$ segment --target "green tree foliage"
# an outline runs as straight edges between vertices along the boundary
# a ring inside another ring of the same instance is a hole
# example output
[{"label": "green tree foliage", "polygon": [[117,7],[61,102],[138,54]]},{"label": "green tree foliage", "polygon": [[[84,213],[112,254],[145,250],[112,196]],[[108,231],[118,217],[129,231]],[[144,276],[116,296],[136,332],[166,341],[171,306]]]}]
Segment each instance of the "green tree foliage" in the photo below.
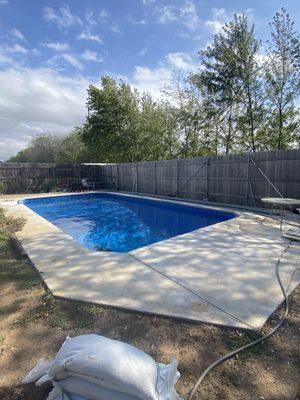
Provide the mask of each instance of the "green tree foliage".
[{"label": "green tree foliage", "polygon": [[264,106],[262,100],[262,86],[259,66],[257,61],[260,49],[260,45],[254,36],[254,26],[249,28],[246,15],[234,15],[232,21],[224,25],[222,32],[214,36],[213,42],[205,49],[200,52],[200,56],[202,68],[199,72],[190,76],[191,82],[198,87],[204,100],[204,109],[206,113],[206,130],[211,131],[215,154],[219,149],[224,149],[226,154],[239,147],[243,147],[243,149],[255,151],[264,145],[262,122],[263,124]]},{"label": "green tree foliage", "polygon": [[203,99],[203,110],[205,110],[205,121],[204,126],[206,134],[211,140],[213,151],[216,155],[219,147],[224,147],[227,155],[234,147],[236,131],[234,128],[238,117],[236,107],[240,100],[241,92],[241,86],[238,78],[237,63],[234,47],[235,47],[235,36],[231,30],[236,27],[237,21],[224,26],[222,33],[215,35],[212,43],[200,52],[200,57],[202,68],[197,74],[190,75],[189,79],[199,90]]},{"label": "green tree foliage", "polygon": [[174,130],[176,139],[179,139],[177,152],[180,157],[192,157],[204,155],[206,150],[202,136],[202,129],[201,129],[203,120],[202,113],[202,99],[197,94],[194,86],[191,85],[189,80],[183,77],[181,73],[173,73],[171,83],[164,88],[164,93],[169,98],[169,102],[165,104],[169,110],[170,117],[173,121],[172,125]]},{"label": "green tree foliage", "polygon": [[77,129],[76,129],[68,135],[63,137],[54,135],[45,134],[39,135],[33,138],[28,148],[22,150],[15,156],[11,158],[7,161],[24,163],[28,162],[33,163],[80,163],[89,161],[90,156],[84,144],[83,145]]},{"label": "green tree foliage", "polygon": [[141,95],[136,89],[132,90],[129,85],[123,82],[117,83],[112,77],[103,77],[101,81],[101,87],[90,86],[88,90],[88,99],[87,103],[89,110],[89,115],[85,124],[81,132],[81,138],[88,148],[96,150],[98,161],[105,162],[127,162],[160,159],[165,157],[167,152],[173,155],[174,144],[173,133],[171,127],[173,122],[168,120],[164,104],[154,102],[152,98],[149,94],[145,94]]},{"label": "green tree foliage", "polygon": [[139,140],[137,141],[138,149],[137,156],[138,154],[138,160],[142,161],[149,160],[158,160],[174,156],[174,133],[171,116],[167,116],[167,112],[163,104],[159,104],[153,101],[153,100],[149,94],[145,94],[141,97],[139,119],[137,122],[137,129],[139,133]]},{"label": "green tree foliage", "polygon": [[248,150],[254,151],[264,149],[265,141],[263,124],[264,114],[264,109],[262,89],[262,82],[260,78],[260,68],[258,62],[258,57],[260,53],[260,44],[254,35],[254,25],[249,28],[246,15],[234,15],[233,20],[224,28],[233,36],[234,44],[233,52],[235,53],[234,60],[236,67],[238,83],[241,89],[239,103],[241,110],[241,114],[239,117],[239,127],[241,134],[241,144]]},{"label": "green tree foliage", "polygon": [[89,111],[89,115],[81,133],[82,141],[90,148],[97,149],[97,154],[100,161],[107,162],[107,161],[114,162],[135,161],[136,157],[137,134],[136,127],[136,123],[138,112],[138,94],[136,90],[132,90],[129,85],[123,82],[118,85],[113,78],[106,76],[101,78],[101,89],[91,85],[88,89],[88,97],[87,104]]},{"label": "green tree foliage", "polygon": [[299,36],[294,29],[294,24],[291,20],[289,15],[283,7],[279,12],[276,13],[272,21],[269,25],[271,29],[271,39],[269,42],[269,51],[265,65],[265,75],[266,99],[269,111],[268,119],[269,125],[269,142],[270,148],[278,149],[287,149],[295,140],[299,139],[299,122],[297,118],[298,111],[295,106],[295,100],[299,96],[300,86],[300,45]]}]

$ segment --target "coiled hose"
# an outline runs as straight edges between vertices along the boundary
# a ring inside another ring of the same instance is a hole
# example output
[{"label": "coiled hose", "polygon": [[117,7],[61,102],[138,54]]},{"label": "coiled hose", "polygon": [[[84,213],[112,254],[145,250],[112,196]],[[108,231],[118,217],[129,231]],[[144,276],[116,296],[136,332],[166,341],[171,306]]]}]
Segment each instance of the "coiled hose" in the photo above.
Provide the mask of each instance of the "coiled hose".
[{"label": "coiled hose", "polygon": [[288,314],[289,310],[289,305],[288,296],[284,287],[283,286],[279,273],[279,267],[282,259],[285,254],[288,250],[291,244],[291,239],[288,244],[281,254],[277,260],[276,267],[276,274],[279,285],[282,293],[284,297],[285,306],[285,310],[283,316],[274,328],[269,332],[263,336],[235,350],[225,355],[218,359],[209,366],[204,371],[195,384],[190,393],[187,400],[192,400],[196,393],[199,386],[207,375],[212,370],[223,362],[248,349],[264,341],[269,338],[281,327],[285,320]]}]

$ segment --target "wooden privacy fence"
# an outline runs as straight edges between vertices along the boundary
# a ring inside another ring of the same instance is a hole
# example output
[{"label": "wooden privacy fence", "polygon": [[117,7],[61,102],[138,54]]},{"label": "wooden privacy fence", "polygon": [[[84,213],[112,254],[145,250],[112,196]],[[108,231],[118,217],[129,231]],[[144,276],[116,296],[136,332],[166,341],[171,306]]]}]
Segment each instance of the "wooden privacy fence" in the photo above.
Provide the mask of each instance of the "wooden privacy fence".
[{"label": "wooden privacy fence", "polygon": [[68,164],[63,165],[51,164],[28,164],[6,163],[0,164],[0,191],[8,193],[50,191],[55,189],[62,190],[70,190],[73,185],[80,183],[81,178],[86,178],[90,181],[99,183],[98,187],[114,190],[211,201],[222,203],[253,206],[263,206],[260,198],[269,196],[300,197],[300,150],[288,150],[286,151],[274,151],[245,154],[184,159],[165,160],[146,162],[110,164],[105,165],[101,164],[88,165],[84,164]]},{"label": "wooden privacy fence", "polygon": [[71,190],[72,187],[80,182],[82,178],[87,178],[96,182],[99,182],[99,166],[92,165],[70,164],[64,164],[60,165],[56,164],[38,163],[2,163],[0,166],[0,192],[9,193],[19,193],[42,192],[56,190]]},{"label": "wooden privacy fence", "polygon": [[103,188],[125,191],[211,201],[222,203],[253,206],[264,206],[260,200],[263,197],[276,196],[293,197],[300,198],[300,150],[289,150],[285,151],[274,151],[245,154],[185,159],[164,160],[152,162],[126,163],[104,165],[100,167],[100,178]]}]

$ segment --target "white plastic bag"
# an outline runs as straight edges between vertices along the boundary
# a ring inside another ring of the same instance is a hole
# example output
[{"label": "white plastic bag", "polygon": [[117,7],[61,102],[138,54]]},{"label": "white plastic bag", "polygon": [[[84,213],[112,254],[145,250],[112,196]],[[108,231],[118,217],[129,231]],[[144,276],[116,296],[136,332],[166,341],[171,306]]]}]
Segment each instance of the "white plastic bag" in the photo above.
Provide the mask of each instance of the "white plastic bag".
[{"label": "white plastic bag", "polygon": [[[177,363],[175,359],[168,365],[158,364],[152,357],[132,346],[122,342],[91,334],[66,339],[55,358],[50,361],[40,360],[30,373],[24,378],[23,383],[28,383],[37,380],[36,384],[40,385],[50,379],[55,387],[53,400],[74,400],[69,396],[78,395],[88,400],[179,400],[174,386],[180,375],[177,370]],[[64,392],[67,397],[63,397]]]}]

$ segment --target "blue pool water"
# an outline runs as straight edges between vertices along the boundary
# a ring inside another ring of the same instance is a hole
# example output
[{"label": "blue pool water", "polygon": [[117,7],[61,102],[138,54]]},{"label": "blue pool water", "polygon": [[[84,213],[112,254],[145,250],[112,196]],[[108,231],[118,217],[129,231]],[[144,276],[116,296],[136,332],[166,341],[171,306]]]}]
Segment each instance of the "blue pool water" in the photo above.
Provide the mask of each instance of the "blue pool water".
[{"label": "blue pool water", "polygon": [[71,236],[89,249],[92,250],[118,252],[126,252],[207,226],[234,218],[234,214],[205,209],[201,208],[134,197],[123,196],[106,193],[71,195],[44,198],[28,199],[23,202],[31,209]]}]

